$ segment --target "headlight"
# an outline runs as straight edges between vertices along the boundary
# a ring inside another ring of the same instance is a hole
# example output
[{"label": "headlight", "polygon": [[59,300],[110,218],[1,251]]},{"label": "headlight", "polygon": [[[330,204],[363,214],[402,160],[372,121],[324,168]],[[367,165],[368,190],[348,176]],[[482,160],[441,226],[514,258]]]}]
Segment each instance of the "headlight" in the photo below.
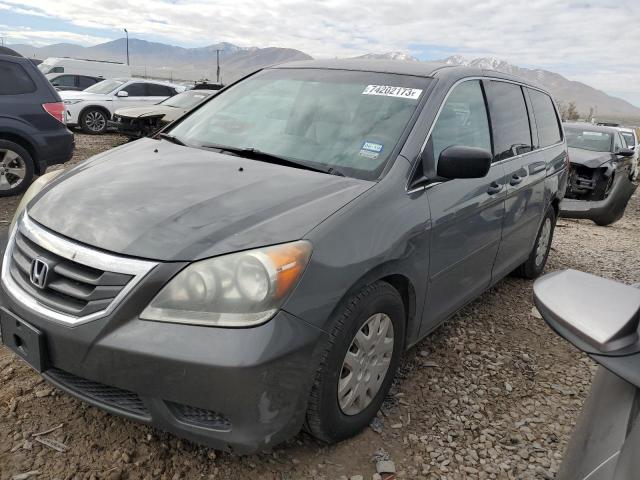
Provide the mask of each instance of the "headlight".
[{"label": "headlight", "polygon": [[176,275],[156,296],[140,315],[141,319],[159,321],[225,327],[245,327],[263,323],[273,316],[297,283],[308,262],[311,252],[311,244],[305,240],[231,254],[192,263]]},{"label": "headlight", "polygon": [[15,211],[9,230],[11,232],[17,220],[28,204],[48,183],[64,172],[63,168],[46,173],[35,180],[23,195]]},{"label": "headlight", "polygon": [[84,100],[78,99],[67,99],[69,100],[64,100],[63,104],[64,103],[66,105],[71,105],[76,104],[83,101]]}]

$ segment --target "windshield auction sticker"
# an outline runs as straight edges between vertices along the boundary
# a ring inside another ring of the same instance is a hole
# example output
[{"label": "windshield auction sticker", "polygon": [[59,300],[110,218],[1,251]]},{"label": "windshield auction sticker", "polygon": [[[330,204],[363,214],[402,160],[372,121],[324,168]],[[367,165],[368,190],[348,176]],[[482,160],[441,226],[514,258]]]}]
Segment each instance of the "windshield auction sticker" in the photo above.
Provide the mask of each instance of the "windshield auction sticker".
[{"label": "windshield auction sticker", "polygon": [[378,85],[368,85],[361,94],[366,95],[370,95],[385,96],[415,100],[419,98],[422,92],[422,89],[418,89],[401,87]]}]

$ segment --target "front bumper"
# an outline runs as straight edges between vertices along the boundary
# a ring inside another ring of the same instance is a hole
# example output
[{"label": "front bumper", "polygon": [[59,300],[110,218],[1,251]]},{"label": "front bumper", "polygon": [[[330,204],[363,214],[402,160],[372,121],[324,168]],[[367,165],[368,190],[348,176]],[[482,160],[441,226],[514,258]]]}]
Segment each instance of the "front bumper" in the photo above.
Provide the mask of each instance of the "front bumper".
[{"label": "front bumper", "polygon": [[637,184],[633,183],[627,175],[617,175],[610,192],[606,199],[595,201],[580,200],[564,198],[560,204],[560,216],[568,218],[590,219],[599,222],[606,222],[608,219],[621,217],[630,198],[637,188]]},{"label": "front bumper", "polygon": [[138,315],[164,284],[183,264],[158,264],[108,316],[74,326],[58,323],[16,301],[2,284],[1,300],[4,308],[40,331],[45,339],[43,375],[48,381],[78,398],[113,413],[154,426],[192,441],[223,450],[244,454],[270,447],[291,437],[299,431],[304,420],[308,398],[325,333],[283,310],[267,323],[253,328],[216,328],[139,320]]}]

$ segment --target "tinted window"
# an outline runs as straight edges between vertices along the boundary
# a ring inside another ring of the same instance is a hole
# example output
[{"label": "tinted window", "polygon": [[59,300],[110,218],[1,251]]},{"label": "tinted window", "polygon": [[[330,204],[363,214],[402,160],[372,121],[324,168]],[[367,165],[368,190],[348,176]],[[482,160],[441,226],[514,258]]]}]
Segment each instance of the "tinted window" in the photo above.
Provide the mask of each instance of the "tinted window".
[{"label": "tinted window", "polygon": [[528,89],[529,94],[531,101],[536,122],[539,144],[541,148],[555,144],[561,141],[562,137],[560,126],[555,109],[552,102],[551,98],[547,95],[539,91]]},{"label": "tinted window", "polygon": [[172,89],[166,86],[154,84],[147,84],[147,91],[149,96],[159,96],[166,97],[174,95],[175,93]]},{"label": "tinted window", "polygon": [[61,75],[51,81],[52,85],[57,86],[74,87],[75,85],[75,76],[73,75]]},{"label": "tinted window", "polygon": [[59,67],[54,67],[50,69],[48,73],[64,73],[64,67],[61,67],[57,66]]},{"label": "tinted window", "polygon": [[519,85],[504,82],[492,81],[490,85],[490,104],[491,120],[494,134],[495,160],[501,160],[531,151],[532,147],[530,129],[527,110],[522,90]]},{"label": "tinted window", "polygon": [[22,94],[34,92],[36,90],[36,86],[22,66],[16,63],[0,61],[0,95]]},{"label": "tinted window", "polygon": [[127,86],[122,89],[123,90],[127,92],[129,96],[147,96],[146,87],[145,89],[145,84],[141,83],[134,83]]},{"label": "tinted window", "polygon": [[99,81],[103,80],[102,79],[98,79],[91,77],[83,76],[79,76],[79,88],[82,90],[89,87],[89,86],[93,85]]},{"label": "tinted window", "polygon": [[448,97],[442,109],[431,134],[431,142],[433,149],[433,158],[438,159],[441,152],[449,146],[466,146],[482,148],[491,151],[491,145],[489,127],[484,97],[479,81],[466,81],[456,87]]}]

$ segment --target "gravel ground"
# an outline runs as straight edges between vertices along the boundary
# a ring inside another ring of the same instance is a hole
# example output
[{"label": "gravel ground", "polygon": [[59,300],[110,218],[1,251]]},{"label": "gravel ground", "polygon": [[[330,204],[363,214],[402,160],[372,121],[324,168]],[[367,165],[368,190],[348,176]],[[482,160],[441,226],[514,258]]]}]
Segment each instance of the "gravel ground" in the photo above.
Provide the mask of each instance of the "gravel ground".
[{"label": "gravel ground", "polygon": [[[0,479],[11,479],[13,475],[38,470],[32,478],[55,479],[271,479],[276,480],[373,478],[376,458],[388,457],[396,464],[398,478],[423,479],[554,479],[570,434],[590,385],[595,368],[592,362],[556,336],[532,311],[531,282],[508,277],[442,325],[434,334],[407,353],[401,375],[379,417],[381,427],[334,446],[323,445],[303,433],[276,449],[252,456],[238,457],[207,449],[90,407],[51,387],[6,349],[0,346]],[[640,281],[640,253],[637,242],[640,225],[640,195],[634,196],[623,219],[610,227],[599,227],[588,221],[559,220],[547,269],[576,268],[630,283]],[[90,137],[78,134],[78,152],[71,163],[123,142],[121,136]],[[69,448],[63,453],[37,442],[33,434],[61,425],[56,431],[38,437],[62,442]],[[8,222],[17,199],[0,199],[0,220]]]}]

